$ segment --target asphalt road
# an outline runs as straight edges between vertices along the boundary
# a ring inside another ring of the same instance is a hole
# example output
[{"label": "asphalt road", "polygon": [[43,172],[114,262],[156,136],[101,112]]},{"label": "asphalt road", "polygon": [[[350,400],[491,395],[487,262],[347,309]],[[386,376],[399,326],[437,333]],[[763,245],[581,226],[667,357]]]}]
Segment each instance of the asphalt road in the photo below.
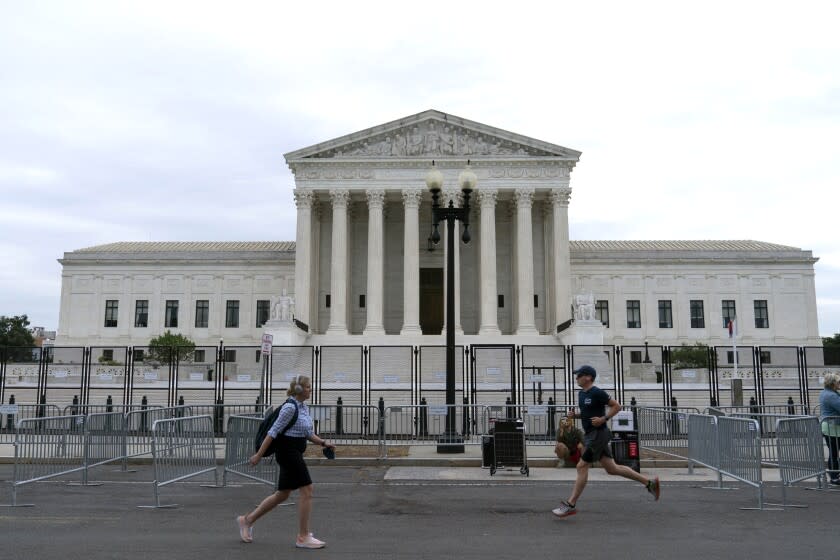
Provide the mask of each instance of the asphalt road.
[{"label": "asphalt road", "polygon": [[[738,508],[757,505],[755,489],[744,487],[727,491],[704,489],[696,482],[664,482],[661,501],[655,503],[640,485],[623,481],[592,481],[579,504],[577,516],[557,520],[549,511],[570,492],[571,482],[539,481],[514,474],[463,481],[388,480],[388,467],[312,467],[316,495],[311,525],[316,536],[328,542],[327,548],[316,551],[295,549],[296,506],[281,506],[256,525],[253,544],[240,543],[234,516],[250,509],[271,490],[266,486],[239,480],[227,488],[204,488],[199,481],[178,483],[161,488],[161,503],[179,503],[176,509],[140,509],[136,506],[154,504],[151,466],[140,466],[138,472],[123,475],[103,466],[91,472],[91,480],[106,480],[102,486],[70,486],[63,482],[42,482],[19,487],[18,503],[34,503],[35,507],[0,508],[0,559],[65,560],[135,558],[187,560],[277,558],[360,559],[383,558],[459,558],[487,560],[501,558],[612,558],[676,559],[744,558],[781,559],[835,558],[840,547],[836,525],[840,493],[793,488],[788,499],[793,503],[807,503],[809,508],[778,511],[745,511]],[[0,503],[11,503],[11,465],[0,465]],[[768,489],[768,498],[778,499],[782,494],[777,484]]]}]

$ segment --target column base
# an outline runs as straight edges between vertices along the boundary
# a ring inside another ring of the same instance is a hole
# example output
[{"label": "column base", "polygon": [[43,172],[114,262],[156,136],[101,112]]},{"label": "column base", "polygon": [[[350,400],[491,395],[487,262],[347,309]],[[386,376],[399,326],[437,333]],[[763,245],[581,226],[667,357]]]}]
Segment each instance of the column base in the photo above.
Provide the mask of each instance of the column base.
[{"label": "column base", "polygon": [[418,323],[417,325],[408,325],[404,326],[400,332],[400,336],[409,335],[418,335],[422,334],[422,330]]},{"label": "column base", "polygon": [[331,335],[335,334],[340,335],[347,335],[348,333],[347,327],[344,325],[330,325],[324,334]]},{"label": "column base", "polygon": [[478,334],[482,336],[493,335],[501,335],[501,331],[497,325],[492,325],[488,326],[480,326]]},{"label": "column base", "polygon": [[365,336],[374,335],[372,336],[380,335],[384,335],[385,333],[384,327],[381,325],[377,326],[366,327],[363,331],[363,335]]},{"label": "column base", "polygon": [[539,333],[534,325],[527,325],[518,328],[515,332],[516,335],[538,335]]}]

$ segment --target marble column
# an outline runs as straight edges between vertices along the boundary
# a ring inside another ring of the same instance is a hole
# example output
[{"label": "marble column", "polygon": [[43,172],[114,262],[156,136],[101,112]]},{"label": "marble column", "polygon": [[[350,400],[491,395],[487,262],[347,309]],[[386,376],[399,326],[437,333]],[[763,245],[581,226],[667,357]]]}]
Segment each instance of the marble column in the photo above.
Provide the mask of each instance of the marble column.
[{"label": "marble column", "polygon": [[295,315],[297,319],[308,325],[312,325],[312,317],[310,305],[312,298],[312,286],[317,284],[317,279],[312,276],[312,233],[311,222],[313,199],[313,192],[299,189],[295,189],[294,198],[297,208],[295,267],[295,284],[294,288],[295,308]]},{"label": "marble column", "polygon": [[383,212],[385,191],[380,189],[366,191],[368,207],[368,233],[366,303],[366,326],[362,334],[369,335],[384,334],[383,318],[384,286],[384,249],[383,226]]},{"label": "marble column", "polygon": [[515,331],[517,335],[538,334],[535,324],[533,301],[534,291],[532,215],[531,217],[534,192],[534,188],[519,188],[514,192],[516,208],[517,236],[516,242],[517,308],[517,326]]},{"label": "marble column", "polygon": [[418,334],[422,332],[419,323],[419,208],[423,191],[419,189],[403,189],[402,194],[404,205],[404,264],[403,281],[404,285],[403,296],[403,323],[401,335],[410,334]]},{"label": "marble column", "polygon": [[347,246],[348,226],[347,219],[349,199],[349,191],[345,189],[332,189],[330,193],[332,204],[331,271],[331,292],[330,323],[326,334],[348,334],[347,325],[347,291],[348,279]]},{"label": "marble column", "polygon": [[550,196],[552,205],[553,217],[553,226],[552,251],[554,295],[553,301],[555,324],[553,328],[562,323],[571,319],[570,303],[571,299],[571,275],[569,237],[568,208],[571,195],[571,188],[564,186],[552,191]]},{"label": "marble column", "polygon": [[[454,308],[455,322],[454,327],[456,335],[463,335],[463,330],[461,325],[460,290],[460,253],[461,233],[463,229],[461,221],[456,221],[455,224],[454,256]],[[449,208],[449,201],[453,202],[454,207],[460,207],[463,199],[463,194],[458,190],[447,190],[443,192],[443,204]],[[442,240],[444,251],[444,303],[450,295],[446,292],[447,281],[446,283],[447,274],[446,265],[448,261],[445,248],[448,247],[446,222],[442,222],[441,227],[443,235]],[[443,332],[446,333],[446,313],[444,308],[444,325]]]},{"label": "marble column", "polygon": [[497,301],[497,266],[496,243],[496,215],[495,217],[497,191],[493,189],[482,189],[477,192],[480,205],[480,307],[479,335],[496,335],[501,334],[498,324]]}]

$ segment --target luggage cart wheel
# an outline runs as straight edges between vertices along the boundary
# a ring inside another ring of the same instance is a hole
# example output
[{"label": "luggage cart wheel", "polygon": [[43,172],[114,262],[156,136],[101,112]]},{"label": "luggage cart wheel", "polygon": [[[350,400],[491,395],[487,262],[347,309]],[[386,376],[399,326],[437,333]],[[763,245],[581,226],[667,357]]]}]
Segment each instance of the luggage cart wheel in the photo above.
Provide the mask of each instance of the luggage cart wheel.
[{"label": "luggage cart wheel", "polygon": [[528,476],[529,476],[529,468],[526,466],[524,466],[520,468],[520,473],[525,475]]}]

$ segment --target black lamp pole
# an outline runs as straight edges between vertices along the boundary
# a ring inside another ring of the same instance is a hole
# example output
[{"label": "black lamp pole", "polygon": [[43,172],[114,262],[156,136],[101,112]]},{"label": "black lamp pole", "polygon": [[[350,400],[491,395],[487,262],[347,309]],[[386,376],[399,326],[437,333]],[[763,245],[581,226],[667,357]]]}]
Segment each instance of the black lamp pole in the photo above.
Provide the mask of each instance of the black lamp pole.
[{"label": "black lamp pole", "polygon": [[455,208],[453,200],[449,201],[448,207],[441,207],[440,202],[440,194],[443,181],[442,175],[434,166],[434,160],[426,179],[427,185],[432,195],[432,233],[429,239],[431,251],[440,240],[439,227],[440,222],[445,220],[447,229],[446,326],[446,397],[447,411],[445,432],[438,441],[437,453],[464,453],[463,439],[456,433],[455,408],[455,300],[454,296],[455,286],[454,278],[455,274],[454,252],[455,248],[455,221],[459,220],[465,225],[461,239],[467,245],[471,238],[469,231],[470,196],[476,184],[476,176],[469,168],[469,160],[466,169],[459,175],[459,183],[464,196],[462,208]]}]

